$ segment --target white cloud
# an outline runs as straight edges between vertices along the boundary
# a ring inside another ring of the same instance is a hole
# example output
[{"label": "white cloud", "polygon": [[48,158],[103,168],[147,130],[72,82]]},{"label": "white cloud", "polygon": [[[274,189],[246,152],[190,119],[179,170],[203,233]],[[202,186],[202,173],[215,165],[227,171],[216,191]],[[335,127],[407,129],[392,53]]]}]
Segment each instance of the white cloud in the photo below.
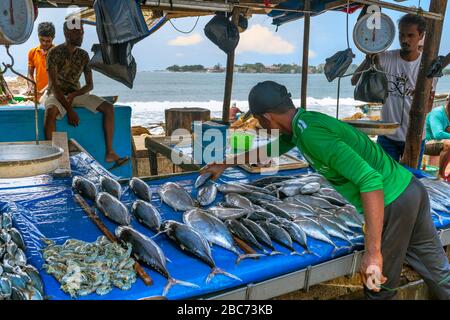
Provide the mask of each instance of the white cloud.
[{"label": "white cloud", "polygon": [[289,54],[294,52],[295,48],[291,43],[276,35],[267,28],[259,24],[254,25],[246,31],[240,34],[240,41],[238,46],[236,50],[237,53],[249,52],[253,52],[265,54]]},{"label": "white cloud", "polygon": [[310,58],[314,58],[318,55],[317,54],[315,51],[311,50],[309,50],[308,57]]},{"label": "white cloud", "polygon": [[174,39],[169,41],[168,44],[172,46],[188,46],[197,44],[203,41],[203,39],[201,35],[197,33],[187,36],[181,36],[177,37]]}]

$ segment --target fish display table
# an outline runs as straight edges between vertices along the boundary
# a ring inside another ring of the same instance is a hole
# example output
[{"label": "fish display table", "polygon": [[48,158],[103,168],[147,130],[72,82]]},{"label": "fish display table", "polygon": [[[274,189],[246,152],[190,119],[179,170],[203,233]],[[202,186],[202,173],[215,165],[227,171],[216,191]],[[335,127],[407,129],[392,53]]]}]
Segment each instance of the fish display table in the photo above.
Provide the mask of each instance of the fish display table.
[{"label": "fish display table", "polygon": [[[209,267],[195,258],[184,253],[164,235],[160,235],[153,239],[161,248],[168,259],[167,267],[174,278],[196,284],[198,288],[175,285],[167,295],[168,299],[198,298],[214,295],[218,297],[264,299],[302,288],[356,271],[362,252],[353,253],[358,247],[340,249],[332,256],[333,246],[308,238],[311,249],[319,255],[289,255],[289,250],[275,244],[276,249],[287,255],[264,256],[257,259],[245,259],[236,265],[236,254],[216,246],[212,246],[212,254],[218,267],[240,278],[242,281],[219,275],[206,285],[205,281],[210,271]],[[102,235],[75,200],[70,178],[54,178],[48,175],[27,178],[0,180],[0,212],[9,212],[13,217],[15,227],[20,230],[27,246],[26,254],[29,262],[39,270],[44,282],[45,296],[50,299],[73,299],[63,292],[55,278],[47,274],[42,268],[43,263],[42,250],[45,246],[43,239],[50,239],[61,245],[68,239],[76,239],[92,242]],[[139,278],[129,290],[114,289],[106,295],[91,294],[77,299],[141,299],[161,296],[167,281],[164,277],[149,268],[145,268],[155,284],[147,287]],[[153,192],[152,203],[160,212],[163,220],[173,219],[182,222],[182,213],[176,212],[161,202],[156,192],[159,186],[169,181],[178,183],[195,197],[197,192],[193,187],[197,173],[183,173],[162,177],[153,177],[145,179]],[[80,153],[70,158],[73,173],[85,177],[97,184],[101,176],[110,174],[101,165],[84,153]],[[219,182],[239,181],[247,182],[260,178],[261,175],[248,173],[240,169],[231,168],[224,172]],[[135,199],[127,185],[123,184],[124,193],[121,200],[129,209]],[[131,225],[137,230],[148,236],[155,234],[146,229],[133,218]],[[114,231],[117,226],[98,212],[99,217],[110,231]],[[305,169],[278,172],[279,175],[292,175],[307,171]],[[443,230],[450,225],[450,220],[444,220],[442,224],[435,220],[436,226]],[[340,246],[347,246],[347,242],[332,238]],[[223,201],[220,193],[215,202]],[[300,246],[294,243],[294,247],[301,251]],[[450,244],[450,239],[446,238],[446,244]],[[86,200],[92,207],[92,201]],[[450,236],[445,232],[445,238]],[[223,294],[226,290],[231,293]]]}]

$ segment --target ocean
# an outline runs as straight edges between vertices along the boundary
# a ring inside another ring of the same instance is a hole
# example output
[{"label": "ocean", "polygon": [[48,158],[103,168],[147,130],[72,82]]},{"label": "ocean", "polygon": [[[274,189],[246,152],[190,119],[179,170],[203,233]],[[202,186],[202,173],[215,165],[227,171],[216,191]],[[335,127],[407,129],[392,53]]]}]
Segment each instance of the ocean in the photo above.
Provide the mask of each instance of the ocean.
[{"label": "ocean", "polygon": [[[94,94],[105,96],[115,95],[119,96],[118,103],[132,106],[132,125],[139,125],[147,127],[164,121],[164,109],[178,107],[198,107],[210,109],[212,117],[221,118],[223,97],[225,82],[225,73],[175,73],[159,71],[149,72],[145,71],[136,73],[133,90],[94,71]],[[301,74],[253,74],[235,73],[232,94],[232,99],[243,112],[249,109],[247,100],[250,89],[259,82],[267,80],[276,81],[286,86],[291,93],[296,106],[300,105]],[[310,74],[308,79],[307,106],[309,110],[319,111],[332,116],[336,116],[337,94],[337,80],[329,83],[323,74]],[[339,118],[350,116],[359,110],[355,106],[362,103],[353,99],[353,88],[350,83],[350,76],[341,80],[340,105]],[[450,76],[440,78],[437,87],[436,93],[448,93],[450,89]]]}]

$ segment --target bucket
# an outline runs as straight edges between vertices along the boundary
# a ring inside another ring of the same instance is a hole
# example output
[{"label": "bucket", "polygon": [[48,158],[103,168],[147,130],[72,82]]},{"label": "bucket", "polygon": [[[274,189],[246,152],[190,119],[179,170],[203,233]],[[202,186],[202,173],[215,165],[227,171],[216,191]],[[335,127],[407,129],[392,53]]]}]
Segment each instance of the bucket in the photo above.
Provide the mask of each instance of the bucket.
[{"label": "bucket", "polygon": [[214,162],[223,162],[226,153],[227,141],[227,131],[228,127],[227,125],[211,121],[202,122],[200,121],[196,121],[192,123],[193,141],[193,155],[194,163],[203,165]]}]

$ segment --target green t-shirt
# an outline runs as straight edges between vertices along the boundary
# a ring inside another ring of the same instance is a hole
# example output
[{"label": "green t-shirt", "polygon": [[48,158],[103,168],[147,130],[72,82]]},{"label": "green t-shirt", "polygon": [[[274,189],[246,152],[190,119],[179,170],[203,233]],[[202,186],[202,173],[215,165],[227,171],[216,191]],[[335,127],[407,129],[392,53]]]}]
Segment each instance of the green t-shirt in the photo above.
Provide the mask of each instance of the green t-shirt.
[{"label": "green t-shirt", "polygon": [[[297,146],[309,163],[316,171],[324,176],[333,186],[341,194],[362,213],[362,204],[360,193],[383,189],[385,207],[393,202],[407,187],[412,177],[411,173],[385,153],[379,145],[370,140],[368,136],[349,125],[336,119],[321,113],[299,109],[292,122],[293,136],[281,135],[279,139],[279,153],[282,154]],[[271,154],[270,146],[267,154]]]}]

